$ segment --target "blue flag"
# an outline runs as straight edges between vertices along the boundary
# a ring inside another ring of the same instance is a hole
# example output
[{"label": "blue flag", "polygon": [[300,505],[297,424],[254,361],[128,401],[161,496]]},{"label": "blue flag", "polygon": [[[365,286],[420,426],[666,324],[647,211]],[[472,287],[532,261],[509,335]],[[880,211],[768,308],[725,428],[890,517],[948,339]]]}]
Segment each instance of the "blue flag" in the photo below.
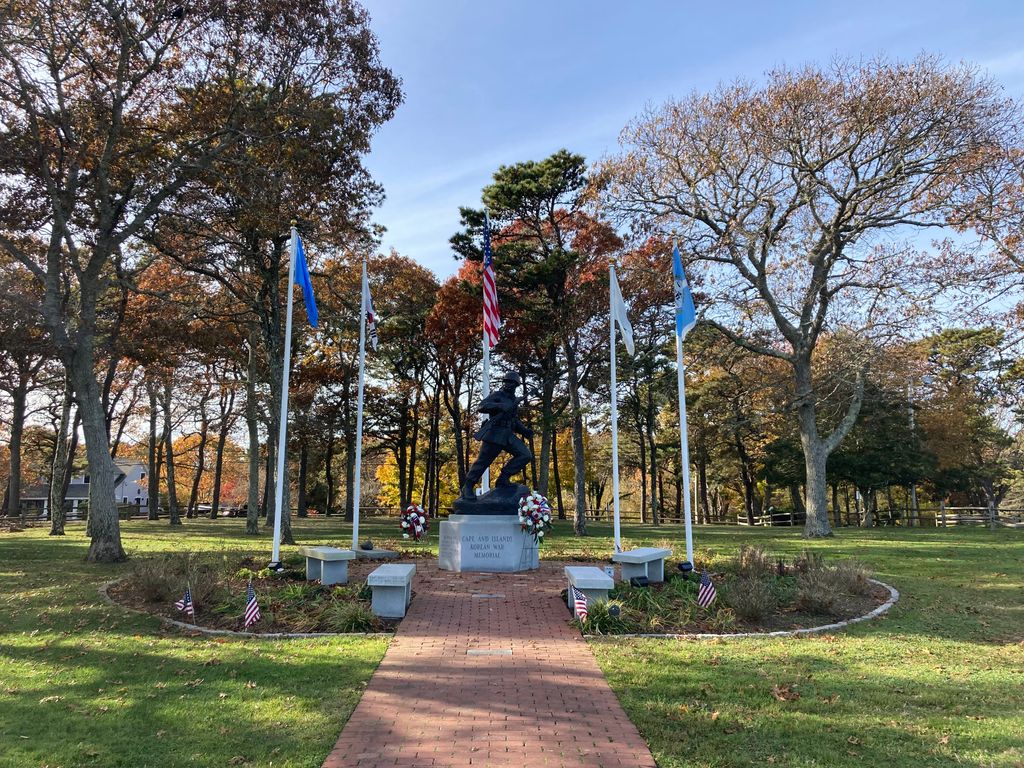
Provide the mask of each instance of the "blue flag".
[{"label": "blue flag", "polygon": [[313,328],[317,328],[318,322],[318,313],[303,245],[301,238],[296,233],[296,249],[295,284],[302,288],[303,296],[309,322]]},{"label": "blue flag", "polygon": [[673,252],[674,291],[676,319],[676,334],[682,339],[696,323],[695,309],[692,294],[685,276],[677,243]]}]

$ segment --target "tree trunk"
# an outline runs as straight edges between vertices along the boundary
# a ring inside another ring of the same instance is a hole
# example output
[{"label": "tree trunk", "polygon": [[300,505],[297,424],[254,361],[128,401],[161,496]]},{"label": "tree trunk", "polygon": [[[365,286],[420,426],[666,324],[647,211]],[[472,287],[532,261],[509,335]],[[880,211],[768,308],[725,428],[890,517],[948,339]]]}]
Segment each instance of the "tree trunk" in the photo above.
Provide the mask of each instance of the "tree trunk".
[{"label": "tree trunk", "polygon": [[216,447],[214,476],[210,516],[211,520],[216,520],[219,514],[223,466],[223,458],[227,437],[231,424],[235,393],[233,389],[228,391],[227,395],[222,394],[221,398],[220,419],[218,426],[218,431]]},{"label": "tree trunk", "polygon": [[557,370],[557,350],[553,345],[548,351],[544,360],[541,397],[541,450],[538,464],[539,470],[538,491],[545,496],[549,496],[549,486],[551,451],[554,425],[553,410],[553,404]]},{"label": "tree trunk", "polygon": [[79,334],[77,349],[65,364],[73,383],[85,441],[90,479],[87,534],[92,538],[86,560],[92,562],[120,562],[128,559],[121,543],[119,520],[114,493],[117,469],[109,453],[106,421],[99,390],[99,385],[94,375],[93,354],[93,338],[87,334]]},{"label": "tree trunk", "polygon": [[148,520],[159,520],[159,482],[160,470],[158,458],[158,443],[157,422],[158,396],[156,383],[147,379],[146,385],[149,398],[149,424],[147,492],[148,496],[147,502]]},{"label": "tree trunk", "polygon": [[246,535],[255,535],[259,534],[260,450],[258,417],[256,399],[256,379],[257,371],[255,353],[255,333],[250,333],[247,366],[245,416],[248,434],[248,478],[246,512]]},{"label": "tree trunk", "polygon": [[558,436],[556,429],[553,433],[552,450],[553,469],[558,515],[558,519],[562,520],[566,519],[559,465],[558,462],[557,440]]},{"label": "tree trunk", "polygon": [[657,447],[654,430],[656,415],[656,408],[651,383],[647,387],[647,405],[645,417],[645,438],[648,442],[650,466],[649,473],[650,481],[649,504],[651,522],[654,526],[660,525],[659,510],[658,465],[657,460]]},{"label": "tree trunk", "polygon": [[186,517],[191,518],[196,517],[198,513],[199,497],[199,489],[205,469],[205,453],[208,441],[209,427],[206,411],[206,403],[204,398],[200,407],[201,418],[200,427],[200,438],[198,446],[196,470],[192,484]]},{"label": "tree trunk", "polygon": [[300,460],[297,493],[297,517],[304,518],[308,517],[307,504],[307,497],[306,490],[308,463],[308,445],[303,439],[300,450]]},{"label": "tree trunk", "polygon": [[707,523],[711,523],[708,493],[707,472],[707,463],[706,458],[702,453],[697,464],[698,474],[698,492],[700,507],[702,511],[702,519],[698,522]]},{"label": "tree trunk", "polygon": [[163,436],[165,459],[165,475],[167,490],[169,521],[170,526],[178,526],[182,525],[179,512],[175,476],[175,460],[173,450],[172,417],[172,386],[169,379],[165,382],[163,396],[164,424]]},{"label": "tree trunk", "polygon": [[861,407],[864,391],[864,372],[858,372],[853,398],[841,421],[825,439],[819,434],[816,419],[816,403],[812,372],[810,351],[793,359],[796,389],[798,424],[805,461],[805,491],[806,521],[803,535],[807,538],[818,538],[832,535],[828,514],[827,493],[827,458],[853,427]]},{"label": "tree trunk", "polygon": [[326,505],[325,514],[329,516],[333,514],[334,510],[335,490],[335,481],[333,473],[334,450],[336,438],[335,433],[335,426],[332,418],[328,426],[328,431],[325,449],[325,472],[326,494]]},{"label": "tree trunk", "polygon": [[55,446],[51,470],[50,481],[49,500],[51,524],[50,535],[65,535],[64,478],[68,460],[68,431],[70,424],[70,416],[73,397],[71,382],[65,373],[64,382],[64,388],[60,420],[55,438]]},{"label": "tree trunk", "polygon": [[832,507],[834,526],[837,528],[842,526],[838,492],[838,483],[832,483]]},{"label": "tree trunk", "polygon": [[871,496],[871,489],[864,489],[858,488],[859,495],[863,503],[863,514],[861,518],[861,527],[866,528],[874,527],[874,511]]},{"label": "tree trunk", "polygon": [[646,523],[648,485],[647,478],[648,469],[647,456],[647,444],[642,427],[637,429],[637,433],[639,457],[640,485],[641,498],[639,510],[640,524]]},{"label": "tree trunk", "polygon": [[9,447],[9,488],[7,502],[8,514],[13,517],[21,516],[21,446],[25,420],[27,395],[28,391],[28,376],[23,374],[19,379],[17,386],[12,389],[12,410],[11,433]]},{"label": "tree trunk", "polygon": [[563,345],[567,363],[572,429],[575,483],[574,481],[575,505],[574,531],[577,536],[586,535],[586,489],[583,415],[580,394],[580,385],[575,350],[567,340]]}]

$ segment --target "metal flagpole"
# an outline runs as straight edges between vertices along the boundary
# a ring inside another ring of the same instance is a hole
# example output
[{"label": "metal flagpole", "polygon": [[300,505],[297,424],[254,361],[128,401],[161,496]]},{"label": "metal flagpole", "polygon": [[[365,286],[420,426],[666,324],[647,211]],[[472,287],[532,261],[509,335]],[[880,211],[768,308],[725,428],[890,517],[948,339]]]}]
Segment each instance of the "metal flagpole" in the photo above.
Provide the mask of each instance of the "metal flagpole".
[{"label": "metal flagpole", "polygon": [[682,336],[676,331],[677,384],[679,408],[679,422],[680,430],[682,482],[687,491],[684,495],[684,519],[687,560],[693,565],[693,552],[691,518],[690,489],[690,477],[685,394],[685,370],[682,351]]},{"label": "metal flagpole", "polygon": [[[486,328],[483,329],[483,366],[482,389],[482,397],[485,398],[490,394],[489,378],[490,380],[490,347],[488,335]],[[484,471],[481,480],[481,493],[487,493],[489,489],[489,468]],[[486,414],[483,418],[487,419]]]},{"label": "metal flagpole", "polygon": [[[616,350],[615,325],[615,313],[610,303],[609,307],[610,373],[611,415],[612,455],[613,505],[614,550],[621,553],[619,472],[618,465],[618,432]],[[610,302],[613,300],[611,287],[615,279],[615,260],[609,259],[609,274]]]},{"label": "metal flagpole", "polygon": [[[482,397],[485,398],[490,394],[490,342],[487,329],[486,317],[482,313],[483,336],[482,334],[483,356]],[[481,494],[489,492],[489,466],[484,472],[481,478]],[[489,214],[485,209],[485,226],[489,231]],[[485,415],[484,419],[490,418]]]},{"label": "metal flagpole", "polygon": [[298,233],[293,220],[290,232],[291,236],[289,252],[289,269],[287,287],[287,303],[283,358],[283,369],[277,449],[278,453],[275,488],[275,511],[271,568],[280,568],[280,548],[283,495],[287,442],[287,429],[291,340],[295,270],[298,242]]},{"label": "metal flagpole", "polygon": [[365,377],[365,339],[367,319],[368,285],[366,257],[364,253],[362,269],[359,336],[359,371],[357,397],[357,411],[355,461],[355,472],[353,486],[353,497],[352,501],[353,519],[352,550],[358,552],[359,542],[360,501],[361,497],[361,468],[363,433],[364,387]]}]

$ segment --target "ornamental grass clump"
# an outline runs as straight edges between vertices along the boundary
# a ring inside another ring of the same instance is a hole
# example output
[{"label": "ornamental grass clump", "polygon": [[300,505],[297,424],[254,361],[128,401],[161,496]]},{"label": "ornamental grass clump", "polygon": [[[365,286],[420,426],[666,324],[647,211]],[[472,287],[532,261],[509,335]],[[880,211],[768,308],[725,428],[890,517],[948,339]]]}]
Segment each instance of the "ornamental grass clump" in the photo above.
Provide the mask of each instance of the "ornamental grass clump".
[{"label": "ornamental grass clump", "polygon": [[868,595],[873,587],[870,581],[872,574],[870,570],[856,561],[847,560],[838,562],[833,568],[835,579],[848,594],[855,595]]},{"label": "ornamental grass clump", "polygon": [[144,601],[154,603],[169,602],[180,598],[186,587],[190,587],[193,603],[197,605],[208,603],[210,599],[219,589],[214,569],[210,564],[201,562],[194,553],[183,554],[165,555],[134,561],[129,578],[136,592]]},{"label": "ornamental grass clump", "polygon": [[771,582],[766,578],[747,575],[741,575],[731,581],[723,591],[725,601],[740,619],[751,621],[758,621],[778,610],[778,599],[772,588]]},{"label": "ornamental grass clump", "polygon": [[760,546],[743,545],[740,549],[737,561],[738,571],[742,576],[755,579],[761,579],[771,577],[776,571],[776,565],[773,558]]},{"label": "ornamental grass clump", "polygon": [[369,632],[377,629],[377,620],[370,608],[360,602],[331,601],[324,609],[320,615],[318,624],[324,631],[335,632]]},{"label": "ornamental grass clump", "polygon": [[834,569],[818,568],[797,574],[796,581],[796,588],[795,607],[800,610],[815,614],[830,615],[834,613],[837,604],[844,594],[841,583],[836,577]]}]

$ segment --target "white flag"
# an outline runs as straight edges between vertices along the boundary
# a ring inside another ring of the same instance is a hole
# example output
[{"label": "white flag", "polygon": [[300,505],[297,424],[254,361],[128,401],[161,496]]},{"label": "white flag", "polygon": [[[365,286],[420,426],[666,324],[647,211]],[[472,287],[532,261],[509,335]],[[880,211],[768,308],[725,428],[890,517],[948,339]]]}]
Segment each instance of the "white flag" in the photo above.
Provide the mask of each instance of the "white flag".
[{"label": "white flag", "polygon": [[617,279],[616,275],[612,272],[610,283],[610,297],[611,313],[617,323],[622,335],[623,340],[630,355],[634,354],[633,329],[628,317],[626,308]]}]

